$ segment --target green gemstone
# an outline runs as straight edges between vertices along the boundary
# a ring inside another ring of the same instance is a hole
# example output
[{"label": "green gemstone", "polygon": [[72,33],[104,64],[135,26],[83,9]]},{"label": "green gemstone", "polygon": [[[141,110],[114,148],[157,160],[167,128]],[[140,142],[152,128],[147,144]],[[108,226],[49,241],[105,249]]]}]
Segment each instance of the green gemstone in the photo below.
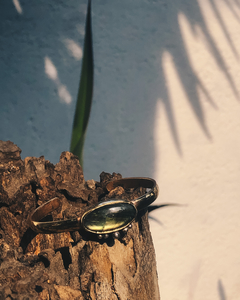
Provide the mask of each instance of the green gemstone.
[{"label": "green gemstone", "polygon": [[129,225],[134,219],[137,213],[136,209],[130,202],[124,201],[115,200],[111,200],[102,203],[97,206],[85,214],[82,219],[82,224],[85,229],[90,232],[97,233],[109,233],[117,231],[122,229]]}]

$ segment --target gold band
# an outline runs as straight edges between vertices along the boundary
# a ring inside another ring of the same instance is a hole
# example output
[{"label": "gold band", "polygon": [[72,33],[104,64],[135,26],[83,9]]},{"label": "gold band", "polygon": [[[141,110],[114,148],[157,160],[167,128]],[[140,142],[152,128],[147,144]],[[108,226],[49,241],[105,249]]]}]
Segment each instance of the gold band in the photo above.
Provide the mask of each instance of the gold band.
[{"label": "gold band", "polygon": [[133,177],[131,178],[126,178],[109,182],[106,186],[106,190],[110,191],[114,189],[118,186],[121,186],[125,189],[142,187],[150,189],[143,195],[131,201],[123,200],[109,200],[101,202],[91,208],[86,212],[85,212],[81,218],[75,218],[66,220],[50,221],[40,221],[50,213],[58,208],[61,203],[57,197],[50,200],[37,208],[30,217],[30,226],[35,232],[42,233],[52,233],[78,230],[83,229],[88,232],[94,233],[99,235],[99,238],[103,233],[107,238],[109,233],[115,233],[115,237],[119,235],[119,231],[124,230],[129,226],[135,218],[138,211],[147,207],[158,197],[158,188],[155,180],[148,178]]}]

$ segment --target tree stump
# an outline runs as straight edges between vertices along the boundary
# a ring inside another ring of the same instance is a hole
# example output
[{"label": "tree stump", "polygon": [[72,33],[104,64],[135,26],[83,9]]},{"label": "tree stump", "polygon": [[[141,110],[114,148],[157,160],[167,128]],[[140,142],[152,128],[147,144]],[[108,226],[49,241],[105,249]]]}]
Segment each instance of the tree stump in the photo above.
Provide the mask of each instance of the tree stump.
[{"label": "tree stump", "polygon": [[54,165],[43,158],[28,157],[22,160],[20,156],[21,150],[10,141],[6,142],[0,141],[0,299],[43,299],[62,299],[121,300],[154,300],[160,299],[157,279],[155,253],[149,228],[147,210],[143,211],[137,217],[131,229],[122,240],[109,238],[103,242],[88,236],[81,236],[79,232],[47,234],[37,234],[29,228],[28,218],[35,208],[54,197],[60,198],[62,205],[58,210],[52,213],[52,220],[63,219],[81,215],[90,206],[101,200],[111,198],[131,200],[145,192],[143,188],[136,189],[130,193],[119,186],[108,194],[105,189],[106,183],[111,180],[121,178],[120,174],[101,173],[99,183],[92,180],[85,181],[82,170],[77,157],[69,152],[62,152],[59,163]]}]

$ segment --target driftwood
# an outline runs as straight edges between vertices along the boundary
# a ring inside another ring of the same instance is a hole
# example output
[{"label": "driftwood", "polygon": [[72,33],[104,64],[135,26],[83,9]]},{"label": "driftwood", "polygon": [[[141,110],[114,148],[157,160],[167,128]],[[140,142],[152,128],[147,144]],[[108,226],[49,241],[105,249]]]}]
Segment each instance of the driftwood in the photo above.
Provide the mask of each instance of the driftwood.
[{"label": "driftwood", "polygon": [[104,173],[100,174],[100,183],[92,180],[85,181],[82,170],[77,157],[68,152],[63,152],[58,163],[54,165],[42,157],[38,158],[29,157],[22,160],[20,156],[21,150],[11,142],[0,141],[0,299],[49,299],[134,300],[151,300],[160,299],[157,280],[155,256],[153,245],[148,223],[147,210],[138,216],[132,227],[121,241],[110,238],[103,242],[88,236],[83,236],[78,232],[50,234],[36,234],[29,228],[28,219],[31,212],[38,206],[56,196],[62,200],[62,207],[52,213],[53,220],[60,218],[67,218],[81,215],[87,207],[105,198],[132,199],[144,192],[142,188],[129,192],[120,187],[107,194],[105,188],[106,183],[111,180],[121,178],[120,174],[112,174]]}]

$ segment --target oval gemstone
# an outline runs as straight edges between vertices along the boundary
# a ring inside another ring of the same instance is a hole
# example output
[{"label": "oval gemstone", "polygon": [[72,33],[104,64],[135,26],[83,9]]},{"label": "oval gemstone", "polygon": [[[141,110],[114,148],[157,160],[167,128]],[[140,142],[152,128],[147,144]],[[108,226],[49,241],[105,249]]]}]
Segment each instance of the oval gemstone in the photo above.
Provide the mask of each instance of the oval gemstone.
[{"label": "oval gemstone", "polygon": [[82,224],[84,228],[88,231],[95,233],[110,233],[119,230],[123,229],[131,223],[135,217],[137,212],[135,207],[129,202],[116,200],[110,200],[100,204],[92,210],[88,212],[83,216],[82,220]]}]

